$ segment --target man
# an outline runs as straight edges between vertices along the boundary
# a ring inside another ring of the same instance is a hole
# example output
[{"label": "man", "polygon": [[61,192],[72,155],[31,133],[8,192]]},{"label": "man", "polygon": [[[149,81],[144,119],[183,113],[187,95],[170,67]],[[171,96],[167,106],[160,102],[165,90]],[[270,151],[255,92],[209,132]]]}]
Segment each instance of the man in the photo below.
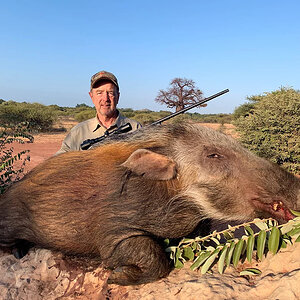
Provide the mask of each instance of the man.
[{"label": "man", "polygon": [[59,154],[65,152],[77,150],[81,150],[80,146],[82,142],[88,139],[93,139],[108,133],[125,124],[130,123],[133,131],[142,126],[136,121],[123,117],[116,108],[119,100],[120,93],[117,79],[111,72],[101,71],[91,77],[91,85],[89,94],[96,109],[96,117],[93,118],[80,123],[73,127],[62,143],[61,149],[55,154]]}]

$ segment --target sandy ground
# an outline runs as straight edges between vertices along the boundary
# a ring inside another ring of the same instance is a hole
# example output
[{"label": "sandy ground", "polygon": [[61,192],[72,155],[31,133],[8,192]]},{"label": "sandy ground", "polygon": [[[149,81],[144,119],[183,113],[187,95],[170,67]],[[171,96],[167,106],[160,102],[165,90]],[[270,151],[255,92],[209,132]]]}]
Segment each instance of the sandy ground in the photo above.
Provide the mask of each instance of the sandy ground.
[{"label": "sandy ground", "polygon": [[30,170],[42,162],[46,159],[54,155],[60,148],[63,140],[72,127],[73,127],[78,123],[72,119],[64,119],[63,121],[59,121],[59,123],[55,125],[55,128],[65,128],[67,132],[59,133],[42,133],[34,135],[34,142],[32,143],[19,144],[17,143],[11,144],[14,148],[14,152],[17,153],[23,150],[30,150],[29,154],[30,156],[30,162],[26,162],[26,171]]},{"label": "sandy ground", "polygon": [[60,148],[62,142],[66,135],[66,133],[61,134],[42,134],[34,135],[34,143],[17,144],[13,144],[14,149],[15,153],[16,153],[22,150],[30,150],[29,154],[30,156],[30,162],[27,162],[27,166],[26,170],[29,170],[36,166],[42,162],[46,159],[54,155]]},{"label": "sandy ground", "polygon": [[141,300],[199,300],[229,300],[246,300],[250,299],[269,300],[293,300],[300,299],[300,263],[299,259],[300,251],[300,242],[281,251],[276,255],[270,254],[260,262],[253,261],[252,267],[259,268],[263,273],[258,276],[240,276],[239,271],[245,267],[250,267],[249,263],[240,264],[236,270],[232,267],[225,270],[224,274],[218,274],[216,264],[210,273],[203,275],[198,271],[190,271],[188,265],[182,269],[172,271],[168,277],[152,283],[136,286],[126,286],[108,285],[106,281],[109,273],[100,266],[89,270],[84,270],[65,260],[60,253],[44,249],[32,248],[28,254],[19,260],[12,255],[0,252],[0,299],[7,300],[75,300]]}]

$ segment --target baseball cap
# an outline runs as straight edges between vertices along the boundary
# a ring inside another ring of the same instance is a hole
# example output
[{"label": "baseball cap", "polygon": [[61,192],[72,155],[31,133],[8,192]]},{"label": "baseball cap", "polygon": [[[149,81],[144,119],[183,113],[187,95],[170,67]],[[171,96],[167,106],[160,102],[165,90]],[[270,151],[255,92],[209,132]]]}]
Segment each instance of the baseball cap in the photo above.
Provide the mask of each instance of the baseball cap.
[{"label": "baseball cap", "polygon": [[119,87],[117,79],[112,73],[105,71],[101,71],[95,74],[91,77],[91,90],[94,87],[95,83],[102,80],[106,80],[110,81],[116,85],[119,90]]}]

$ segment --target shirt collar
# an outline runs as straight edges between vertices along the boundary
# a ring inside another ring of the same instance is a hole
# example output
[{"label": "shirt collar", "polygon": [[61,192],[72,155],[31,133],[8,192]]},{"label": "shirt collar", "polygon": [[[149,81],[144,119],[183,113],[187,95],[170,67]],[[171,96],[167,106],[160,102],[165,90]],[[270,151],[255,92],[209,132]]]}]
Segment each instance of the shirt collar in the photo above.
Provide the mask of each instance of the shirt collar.
[{"label": "shirt collar", "polygon": [[116,120],[109,128],[105,128],[104,126],[100,124],[98,119],[97,116],[93,119],[92,120],[91,128],[93,132],[97,131],[100,127],[102,127],[106,130],[109,131],[113,130],[122,125],[122,121],[125,117],[121,115],[121,114],[117,109],[118,115],[118,116]]}]

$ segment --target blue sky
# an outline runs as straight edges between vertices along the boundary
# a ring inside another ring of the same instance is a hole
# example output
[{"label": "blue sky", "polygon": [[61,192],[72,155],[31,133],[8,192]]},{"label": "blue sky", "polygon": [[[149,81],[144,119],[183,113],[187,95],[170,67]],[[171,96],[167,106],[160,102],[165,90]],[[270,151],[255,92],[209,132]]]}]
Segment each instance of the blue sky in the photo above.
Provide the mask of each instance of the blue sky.
[{"label": "blue sky", "polygon": [[229,0],[193,1],[161,0],[75,1],[54,0],[48,1],[1,1],[0,8],[0,99],[9,100],[35,102],[65,106],[74,106],[79,103],[92,104],[88,96],[90,77],[99,70],[112,71],[119,79],[121,95],[119,106],[136,109],[167,110],[166,106],[156,103],[154,99],[160,89],[166,89],[173,78],[182,77],[193,79],[198,87],[208,96],[226,88],[230,89],[229,93],[210,102],[206,108],[201,108],[200,113],[230,113],[238,106],[246,101],[246,97],[272,91],[284,86],[300,89],[300,0],[277,1],[261,0],[238,1]]}]

